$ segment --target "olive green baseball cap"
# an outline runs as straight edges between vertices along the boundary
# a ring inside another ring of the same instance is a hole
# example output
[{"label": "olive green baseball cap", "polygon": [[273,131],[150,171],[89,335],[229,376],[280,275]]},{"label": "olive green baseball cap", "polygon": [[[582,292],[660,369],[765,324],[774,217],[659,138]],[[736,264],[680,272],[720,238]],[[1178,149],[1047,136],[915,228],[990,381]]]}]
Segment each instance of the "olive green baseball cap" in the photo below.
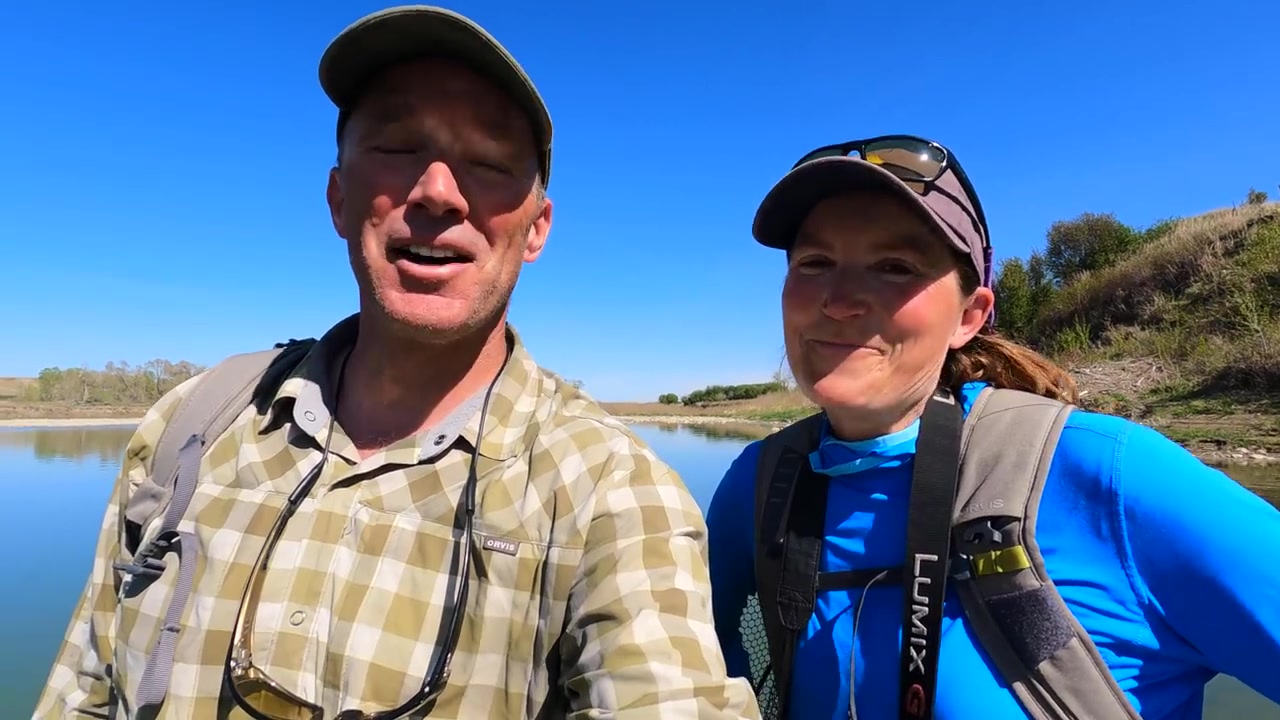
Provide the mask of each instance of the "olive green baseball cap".
[{"label": "olive green baseball cap", "polygon": [[439,56],[456,58],[487,78],[509,95],[529,118],[538,144],[540,168],[544,184],[549,182],[551,163],[552,125],[546,105],[531,79],[511,54],[489,33],[469,18],[441,7],[418,5],[407,5],[384,9],[360,18],[340,32],[331,42],[319,61],[319,79],[323,90],[340,112],[351,112],[373,74],[388,65],[424,56]]}]

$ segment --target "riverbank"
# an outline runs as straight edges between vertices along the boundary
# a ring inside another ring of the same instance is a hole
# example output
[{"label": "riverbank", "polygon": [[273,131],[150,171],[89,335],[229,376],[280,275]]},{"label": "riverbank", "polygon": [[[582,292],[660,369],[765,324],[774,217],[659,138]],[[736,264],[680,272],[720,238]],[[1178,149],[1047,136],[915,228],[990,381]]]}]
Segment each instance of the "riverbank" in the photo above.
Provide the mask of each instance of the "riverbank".
[{"label": "riverbank", "polygon": [[113,427],[132,426],[138,424],[141,418],[14,418],[0,419],[0,428],[64,428]]},{"label": "riverbank", "polygon": [[96,421],[105,420],[131,420],[135,422],[144,415],[149,406],[143,405],[117,404],[81,404],[54,402],[37,402],[6,400],[0,400],[0,422],[20,420],[24,422],[54,420]]},{"label": "riverbank", "polygon": [[[1259,394],[1245,397],[1226,394],[1207,395],[1184,391],[1166,382],[1158,368],[1147,367],[1142,361],[1095,362],[1071,368],[1081,389],[1081,404],[1083,409],[1121,416],[1158,430],[1206,462],[1217,465],[1280,465],[1280,398]],[[699,407],[656,403],[601,403],[608,412],[627,422],[698,426],[714,431],[718,426],[744,437],[758,438],[816,411],[816,407],[796,391],[777,393],[751,400],[714,403]]]},{"label": "riverbank", "polygon": [[90,404],[80,405],[68,403],[44,402],[28,402],[9,400],[0,400],[0,428],[104,427],[136,425],[148,409],[145,405],[110,405]]},{"label": "riverbank", "polygon": [[[1126,361],[1123,368],[1102,364],[1073,368],[1082,390],[1082,404],[1086,409],[1123,416],[1157,429],[1206,462],[1217,464],[1280,464],[1280,399],[1266,396],[1232,397],[1227,395],[1197,396],[1173,392],[1166,386],[1142,378],[1159,378],[1158,371],[1138,372],[1137,361]],[[698,427],[708,434],[756,440],[817,410],[801,393],[792,391],[744,401],[731,401],[699,406],[686,406],[677,404],[601,402],[604,409],[624,422]],[[0,428],[118,427],[137,424],[146,407],[0,402]]]},{"label": "riverbank", "polygon": [[[1207,422],[1198,424],[1192,418],[1191,422],[1175,427],[1156,428],[1182,445],[1203,461],[1216,465],[1280,465],[1280,452],[1270,451],[1260,447],[1223,447],[1219,441],[1213,440],[1214,430],[1221,431],[1221,425],[1212,429]],[[735,434],[760,439],[786,425],[776,421],[738,418],[729,416],[639,414],[614,416],[628,424],[638,423],[662,425],[682,425],[702,427],[732,427]],[[744,427],[749,428],[746,432],[740,431]]]}]

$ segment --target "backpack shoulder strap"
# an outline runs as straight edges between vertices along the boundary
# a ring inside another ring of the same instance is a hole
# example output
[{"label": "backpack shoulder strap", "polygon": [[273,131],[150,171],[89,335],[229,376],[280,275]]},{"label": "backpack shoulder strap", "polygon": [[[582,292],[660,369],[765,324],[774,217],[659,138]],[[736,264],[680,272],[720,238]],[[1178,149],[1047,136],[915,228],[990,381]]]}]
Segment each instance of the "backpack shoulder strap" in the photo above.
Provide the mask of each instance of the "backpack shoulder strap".
[{"label": "backpack shoulder strap", "polygon": [[160,633],[149,655],[139,683],[137,699],[140,706],[159,706],[167,694],[177,641],[186,604],[194,584],[197,544],[196,538],[177,529],[198,484],[202,454],[261,393],[275,386],[304,356],[315,340],[287,342],[272,349],[227,357],[201,377],[172,414],[157,443],[150,483],[143,486],[149,493],[137,502],[131,498],[125,513],[140,531],[164,508],[161,527],[128,563],[118,562],[114,566],[128,577],[122,590],[131,596],[143,591],[166,570],[165,555],[178,552],[179,572]]},{"label": "backpack shoulder strap", "polygon": [[170,482],[176,473],[179,449],[193,435],[200,436],[206,445],[217,439],[252,401],[268,370],[274,370],[273,375],[280,376],[292,369],[295,363],[278,361],[299,360],[313,341],[293,341],[270,349],[234,355],[226,358],[209,370],[179,404],[168,421],[156,445],[153,473],[158,482]]},{"label": "backpack shoulder strap", "polygon": [[786,718],[793,656],[800,633],[809,620],[815,603],[825,515],[827,477],[811,470],[808,455],[820,441],[823,415],[819,413],[802,419],[762,440],[755,485],[755,568],[758,608],[748,605],[744,622],[748,627],[763,624],[763,632],[743,632],[743,637],[757,640],[748,650],[752,663],[752,680],[766,718]]},{"label": "backpack shoulder strap", "polygon": [[956,589],[979,642],[1034,720],[1140,720],[1088,635],[1069,610],[1048,575],[1034,536],[1039,505],[1060,433],[1073,406],[1026,392],[987,388],[979,395],[967,418],[963,434],[960,488],[956,503],[953,541],[961,558],[968,561],[957,578]]},{"label": "backpack shoulder strap", "polygon": [[[179,456],[183,446],[194,436],[201,438],[201,449],[218,438],[253,400],[258,391],[272,387],[296,366],[315,341],[307,339],[278,344],[271,349],[234,355],[226,358],[200,376],[191,390],[178,404],[167,421],[155,446],[149,479],[131,495],[124,511],[127,546],[132,550],[149,522],[169,504],[179,469]],[[174,515],[179,516],[186,509],[184,504]]]}]

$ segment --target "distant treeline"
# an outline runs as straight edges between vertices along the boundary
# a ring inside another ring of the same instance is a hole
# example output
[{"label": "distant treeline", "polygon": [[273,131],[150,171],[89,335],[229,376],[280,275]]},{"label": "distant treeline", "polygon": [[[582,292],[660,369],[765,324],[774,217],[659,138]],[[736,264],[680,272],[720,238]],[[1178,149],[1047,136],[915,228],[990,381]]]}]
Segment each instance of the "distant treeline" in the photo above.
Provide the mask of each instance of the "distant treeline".
[{"label": "distant treeline", "polygon": [[35,381],[24,389],[21,399],[32,402],[55,402],[80,405],[147,405],[155,402],[165,393],[184,381],[202,372],[205,368],[186,361],[173,362],[157,359],[138,366],[110,362],[102,369],[50,367],[41,371]]},{"label": "distant treeline", "polygon": [[673,393],[662,394],[659,398],[659,402],[663,404],[673,404],[696,405],[715,402],[752,399],[769,393],[784,391],[788,389],[785,382],[777,381],[763,383],[730,385],[711,385],[681,397]]},{"label": "distant treeline", "polygon": [[[53,367],[42,370],[34,381],[25,385],[15,399],[26,402],[47,402],[77,405],[150,405],[176,386],[202,372],[208,368],[185,361],[174,362],[158,359],[136,366],[124,362],[118,363],[108,362],[103,369]],[[560,378],[567,384],[580,389],[583,384],[580,380]]]}]

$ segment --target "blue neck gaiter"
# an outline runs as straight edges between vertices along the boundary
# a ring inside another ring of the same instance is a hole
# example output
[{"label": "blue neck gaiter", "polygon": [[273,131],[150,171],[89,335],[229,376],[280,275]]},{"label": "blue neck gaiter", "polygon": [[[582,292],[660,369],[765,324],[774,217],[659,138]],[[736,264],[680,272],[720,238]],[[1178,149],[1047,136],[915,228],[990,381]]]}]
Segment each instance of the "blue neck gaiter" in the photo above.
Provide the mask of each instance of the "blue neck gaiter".
[{"label": "blue neck gaiter", "polygon": [[855,441],[842,441],[833,436],[829,423],[824,421],[823,436],[818,448],[809,455],[810,464],[814,471],[833,477],[853,474],[881,466],[890,467],[902,464],[914,454],[920,422],[917,418],[911,425],[897,432],[871,439]]}]

